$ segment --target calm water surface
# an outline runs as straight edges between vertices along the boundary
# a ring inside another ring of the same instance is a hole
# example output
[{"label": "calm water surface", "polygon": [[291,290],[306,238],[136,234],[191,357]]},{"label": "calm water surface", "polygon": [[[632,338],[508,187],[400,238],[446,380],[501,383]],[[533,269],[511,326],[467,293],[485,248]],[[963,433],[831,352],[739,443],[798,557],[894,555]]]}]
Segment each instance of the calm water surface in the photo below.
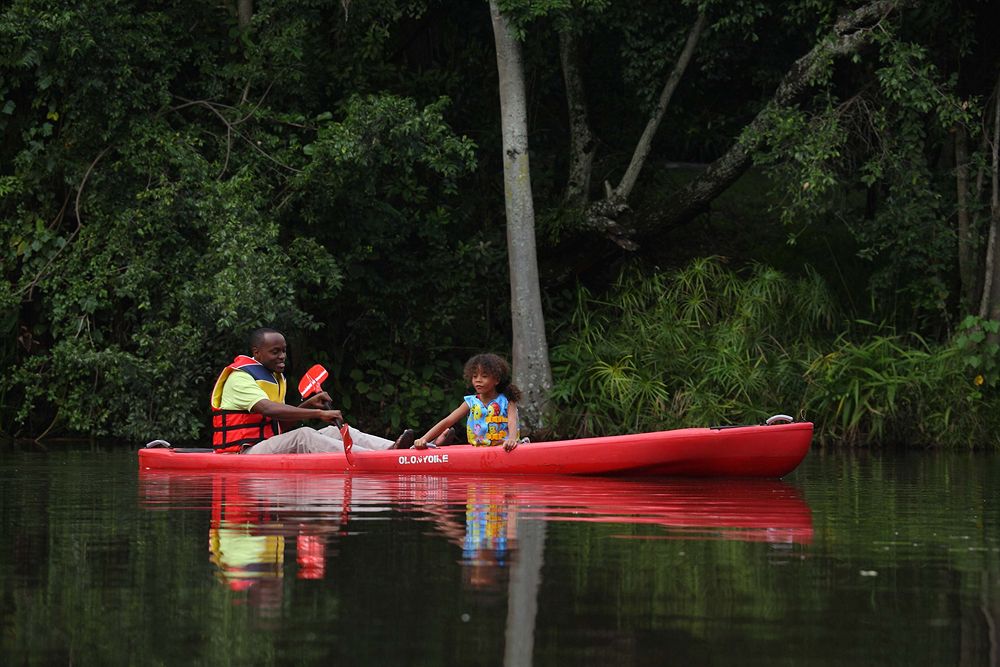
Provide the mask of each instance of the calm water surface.
[{"label": "calm water surface", "polygon": [[1000,659],[1000,456],[937,453],[865,454],[811,452],[801,468],[782,481],[714,481],[529,478],[139,474],[135,452],[78,450],[67,452],[0,451],[0,662],[6,664],[151,664],[602,665],[848,665],[996,665]]}]

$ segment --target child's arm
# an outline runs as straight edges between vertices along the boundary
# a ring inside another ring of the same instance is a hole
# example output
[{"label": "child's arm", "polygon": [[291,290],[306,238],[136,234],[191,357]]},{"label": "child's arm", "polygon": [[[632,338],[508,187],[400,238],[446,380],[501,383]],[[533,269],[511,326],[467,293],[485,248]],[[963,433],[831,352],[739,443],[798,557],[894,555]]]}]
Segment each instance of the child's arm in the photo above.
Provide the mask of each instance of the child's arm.
[{"label": "child's arm", "polygon": [[518,441],[518,417],[517,404],[514,402],[508,402],[508,426],[507,437],[503,444],[505,451],[511,451],[517,447]]},{"label": "child's arm", "polygon": [[423,449],[427,447],[427,443],[437,437],[449,427],[455,424],[460,420],[468,415],[469,411],[468,405],[464,402],[445,418],[440,421],[433,427],[422,437],[417,439],[414,443],[414,448],[419,449]]}]

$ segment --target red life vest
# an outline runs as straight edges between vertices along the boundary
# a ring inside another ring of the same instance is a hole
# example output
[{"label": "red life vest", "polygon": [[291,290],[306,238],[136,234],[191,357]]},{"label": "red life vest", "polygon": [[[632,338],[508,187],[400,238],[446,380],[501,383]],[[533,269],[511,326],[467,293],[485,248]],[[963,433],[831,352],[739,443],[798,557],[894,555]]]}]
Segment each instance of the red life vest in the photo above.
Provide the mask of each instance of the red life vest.
[{"label": "red life vest", "polygon": [[211,398],[212,416],[212,446],[216,453],[238,453],[244,446],[253,445],[281,432],[279,421],[253,412],[241,410],[226,410],[220,408],[223,389],[225,382],[233,372],[246,372],[254,379],[272,401],[284,403],[286,389],[284,376],[280,374],[276,377],[267,369],[253,358],[241,355],[222,371],[214,386]]}]

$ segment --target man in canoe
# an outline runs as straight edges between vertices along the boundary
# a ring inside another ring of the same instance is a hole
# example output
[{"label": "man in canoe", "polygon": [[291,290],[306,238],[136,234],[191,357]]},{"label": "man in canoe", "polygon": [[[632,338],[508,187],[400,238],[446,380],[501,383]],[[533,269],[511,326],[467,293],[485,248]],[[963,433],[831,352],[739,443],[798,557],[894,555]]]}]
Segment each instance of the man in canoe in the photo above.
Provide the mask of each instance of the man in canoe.
[{"label": "man in canoe", "polygon": [[[344,452],[342,434],[335,425],[316,430],[310,427],[294,428],[300,420],[317,419],[330,423],[342,419],[341,411],[327,408],[331,402],[329,394],[323,390],[296,406],[285,404],[286,384],[283,373],[287,354],[285,337],[279,332],[269,328],[258,328],[251,333],[249,344],[251,356],[240,355],[222,371],[214,387],[211,398],[212,418],[212,443],[215,453],[267,454]],[[350,428],[354,449],[381,450],[397,447],[408,447],[412,442],[395,442]]]}]

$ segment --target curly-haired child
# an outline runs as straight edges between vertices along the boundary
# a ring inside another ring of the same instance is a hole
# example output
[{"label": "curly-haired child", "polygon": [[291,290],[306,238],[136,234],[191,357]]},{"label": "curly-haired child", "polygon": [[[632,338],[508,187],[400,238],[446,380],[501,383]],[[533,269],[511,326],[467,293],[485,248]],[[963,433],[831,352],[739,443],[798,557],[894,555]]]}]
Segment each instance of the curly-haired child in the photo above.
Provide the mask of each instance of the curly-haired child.
[{"label": "curly-haired child", "polygon": [[475,389],[475,394],[466,396],[458,407],[414,442],[413,448],[422,449],[430,445],[437,446],[460,443],[463,439],[459,434],[457,425],[462,419],[466,418],[465,442],[477,446],[503,446],[506,451],[512,451],[518,444],[518,422],[517,403],[521,397],[521,392],[511,381],[510,366],[504,358],[492,353],[476,354],[465,363],[463,376]]}]

